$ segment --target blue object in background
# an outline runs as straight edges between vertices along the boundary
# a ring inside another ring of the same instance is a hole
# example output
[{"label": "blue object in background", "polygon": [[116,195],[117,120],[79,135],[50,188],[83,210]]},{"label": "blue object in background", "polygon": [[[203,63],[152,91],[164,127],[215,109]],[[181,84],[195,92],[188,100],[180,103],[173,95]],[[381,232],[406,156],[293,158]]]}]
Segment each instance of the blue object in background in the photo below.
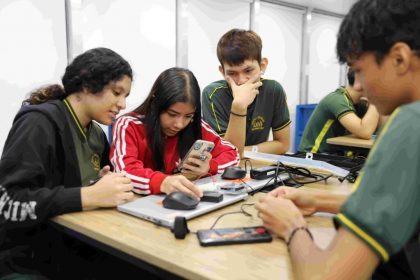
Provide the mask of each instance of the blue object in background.
[{"label": "blue object in background", "polygon": [[296,117],[295,134],[295,138],[294,149],[296,153],[299,149],[299,145],[307,123],[310,118],[311,115],[317,104],[303,104],[299,105],[296,105]]},{"label": "blue object in background", "polygon": [[112,132],[113,124],[112,124],[108,126],[108,140],[109,144],[111,144],[113,139],[112,138]]}]

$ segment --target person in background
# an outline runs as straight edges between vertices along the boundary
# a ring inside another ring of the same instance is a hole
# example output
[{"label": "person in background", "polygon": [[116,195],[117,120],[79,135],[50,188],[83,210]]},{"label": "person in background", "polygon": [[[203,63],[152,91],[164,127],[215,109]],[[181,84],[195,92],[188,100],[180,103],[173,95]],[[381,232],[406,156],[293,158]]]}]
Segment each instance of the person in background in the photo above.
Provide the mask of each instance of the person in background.
[{"label": "person in background", "polygon": [[370,139],[378,126],[379,114],[376,108],[373,104],[366,103],[366,100],[362,97],[363,93],[363,88],[360,82],[355,77],[354,71],[350,67],[347,76],[349,84],[345,87],[340,87],[323,98],[316,107],[309,120],[305,128],[299,147],[299,151],[316,153],[340,154],[340,150],[335,149],[333,144],[332,146],[325,141],[329,138],[351,134],[363,139]]},{"label": "person in background", "polygon": [[179,164],[190,148],[197,139],[202,139],[215,143],[214,149],[210,153],[206,152],[206,160],[190,157],[184,165],[190,173],[199,177],[221,173],[226,167],[239,165],[239,155],[235,147],[227,141],[220,138],[214,130],[201,119],[200,89],[197,80],[191,71],[181,68],[171,68],[162,72],[158,77],[145,101],[137,108],[130,113],[118,119],[113,127],[113,141],[110,152],[110,159],[116,171],[126,171],[127,175],[132,181],[134,187],[133,191],[140,194],[170,193],[176,191],[185,192],[197,197],[202,197],[202,191],[182,174],[176,174],[180,168]]},{"label": "person in background", "polygon": [[60,269],[63,263],[55,267],[57,259],[64,252],[58,252],[62,244],[57,244],[48,221],[52,216],[101,207],[114,207],[133,196],[131,181],[122,173],[110,173],[108,153],[109,147],[104,133],[95,121],[105,125],[111,124],[121,109],[125,109],[125,99],[130,93],[132,78],[132,70],[128,62],[112,50],[104,48],[96,48],[85,52],[78,56],[68,65],[62,78],[62,85],[49,85],[33,91],[16,116],[6,141],[0,161],[0,277],[12,278],[37,279],[49,278],[58,279],[66,276]]},{"label": "person in background", "polygon": [[[412,279],[420,279],[420,222],[420,172],[420,1],[380,0],[361,0],[355,3],[341,24],[338,35],[337,50],[340,61],[348,63],[355,71],[356,79],[360,80],[366,96],[382,115],[391,115],[388,120],[369,155],[368,159],[354,186],[354,191],[348,198],[332,194],[327,195],[317,194],[284,188],[278,188],[260,200],[256,206],[265,226],[286,241],[289,251],[296,279]],[[338,230],[327,249],[320,249],[313,241],[302,214],[310,214],[316,211],[328,211],[339,214],[333,219]]]},{"label": "person in background", "polygon": [[[290,119],[285,94],[281,85],[274,80],[260,78],[268,66],[268,59],[261,56],[262,46],[261,38],[255,32],[237,29],[232,29],[221,37],[217,46],[217,56],[220,63],[219,70],[225,80],[213,82],[204,89],[202,94],[203,110],[203,117],[219,135],[236,146],[241,154],[245,151],[251,151],[278,154],[282,154],[288,151],[290,139]],[[272,130],[273,140],[268,140],[270,132]]]}]

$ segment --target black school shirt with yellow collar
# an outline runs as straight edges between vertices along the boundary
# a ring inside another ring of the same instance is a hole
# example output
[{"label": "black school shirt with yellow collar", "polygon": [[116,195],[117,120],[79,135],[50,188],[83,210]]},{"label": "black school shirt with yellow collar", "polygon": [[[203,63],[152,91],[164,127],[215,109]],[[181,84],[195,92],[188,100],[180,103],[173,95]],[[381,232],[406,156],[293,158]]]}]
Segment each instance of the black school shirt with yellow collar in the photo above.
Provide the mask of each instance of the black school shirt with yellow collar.
[{"label": "black school shirt with yellow collar", "polygon": [[299,151],[318,153],[340,153],[341,150],[327,143],[327,139],[333,137],[342,136],[349,133],[339,120],[344,116],[350,113],[354,113],[361,118],[365,115],[367,108],[366,104],[362,102],[354,104],[348,92],[345,87],[341,87],[325,96],[316,107],[309,120],[305,128],[299,147]]},{"label": "black school shirt with yellow collar", "polygon": [[105,142],[102,129],[96,123],[92,122],[89,125],[87,129],[83,129],[75,113],[70,104],[67,100],[63,100],[67,108],[66,113],[66,118],[70,124],[71,132],[73,139],[80,169],[81,178],[83,186],[89,185],[92,179],[97,177],[101,168],[101,156]]},{"label": "black school shirt with yellow collar", "polygon": [[346,228],[371,248],[377,255],[382,262],[373,275],[372,279],[420,279],[420,171],[420,100],[396,109],[387,122],[370,152],[364,167],[354,185],[354,191],[341,208],[339,213],[335,218],[335,223]]},{"label": "black school shirt with yellow collar", "polygon": [[[282,87],[276,80],[261,79],[263,84],[259,89],[259,93],[252,103],[247,107],[246,137],[245,146],[255,145],[267,141],[271,129],[274,131],[278,131],[286,127],[290,124],[289,110],[287,105],[286,96]],[[233,100],[232,91],[225,80],[220,80],[209,85],[204,89],[202,94],[203,118],[222,138],[226,132],[229,121],[231,108]]]}]

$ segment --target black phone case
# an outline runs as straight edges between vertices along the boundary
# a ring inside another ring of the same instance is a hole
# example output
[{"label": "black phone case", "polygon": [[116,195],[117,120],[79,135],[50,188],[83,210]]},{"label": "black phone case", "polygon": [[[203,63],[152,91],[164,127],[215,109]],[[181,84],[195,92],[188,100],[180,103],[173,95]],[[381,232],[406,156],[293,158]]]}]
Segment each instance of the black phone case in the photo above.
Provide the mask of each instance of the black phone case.
[{"label": "black phone case", "polygon": [[204,230],[197,230],[197,236],[201,246],[214,246],[218,245],[241,244],[256,243],[267,242],[271,242],[272,238],[271,234],[263,227],[245,227],[243,228],[227,228]]}]

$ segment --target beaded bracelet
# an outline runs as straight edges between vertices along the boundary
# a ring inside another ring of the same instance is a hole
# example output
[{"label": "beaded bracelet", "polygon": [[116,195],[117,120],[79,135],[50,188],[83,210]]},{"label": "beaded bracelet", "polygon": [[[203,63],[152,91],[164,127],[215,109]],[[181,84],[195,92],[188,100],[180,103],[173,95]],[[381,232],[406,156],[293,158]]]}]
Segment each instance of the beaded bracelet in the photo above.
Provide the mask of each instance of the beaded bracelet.
[{"label": "beaded bracelet", "polygon": [[286,244],[288,249],[289,250],[290,250],[289,246],[293,238],[297,231],[302,230],[306,231],[309,235],[312,241],[313,239],[313,237],[311,233],[307,227],[298,227],[294,229],[290,235],[290,236]]},{"label": "beaded bracelet", "polygon": [[245,117],[248,115],[246,114],[240,114],[234,113],[232,110],[230,113],[235,116],[241,117]]}]

